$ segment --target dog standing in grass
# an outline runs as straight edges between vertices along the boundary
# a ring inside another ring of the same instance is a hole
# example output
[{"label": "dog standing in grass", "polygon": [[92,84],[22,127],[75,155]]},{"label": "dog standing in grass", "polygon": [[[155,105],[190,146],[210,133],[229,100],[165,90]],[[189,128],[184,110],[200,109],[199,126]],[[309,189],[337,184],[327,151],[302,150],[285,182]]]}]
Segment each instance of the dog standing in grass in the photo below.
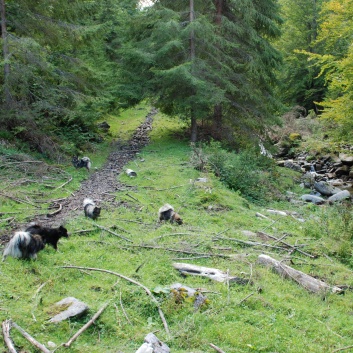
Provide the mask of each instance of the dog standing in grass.
[{"label": "dog standing in grass", "polygon": [[52,228],[44,227],[39,224],[35,223],[32,223],[25,231],[31,234],[32,235],[40,235],[44,243],[44,244],[48,244],[52,245],[55,250],[57,250],[57,246],[59,239],[63,237],[68,238],[69,235],[67,229],[62,226],[61,226],[57,228]]},{"label": "dog standing in grass", "polygon": [[165,204],[160,208],[158,212],[159,222],[164,221],[169,221],[172,223],[176,222],[176,223],[180,225],[184,222],[183,221],[178,213],[175,212],[173,207],[169,204]]},{"label": "dog standing in grass", "polygon": [[76,169],[79,168],[86,168],[89,172],[92,165],[92,164],[89,157],[83,157],[79,159],[77,156],[73,156],[72,161],[72,163]]},{"label": "dog standing in grass", "polygon": [[89,198],[85,198],[83,202],[83,204],[85,216],[90,218],[94,220],[98,218],[100,216],[101,208],[96,206],[96,205],[93,200]]}]

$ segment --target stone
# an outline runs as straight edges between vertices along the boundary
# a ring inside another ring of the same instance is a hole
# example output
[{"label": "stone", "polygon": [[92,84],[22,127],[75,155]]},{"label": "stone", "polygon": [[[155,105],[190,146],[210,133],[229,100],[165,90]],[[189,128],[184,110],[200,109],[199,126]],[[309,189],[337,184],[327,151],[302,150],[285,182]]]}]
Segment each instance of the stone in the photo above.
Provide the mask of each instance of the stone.
[{"label": "stone", "polygon": [[350,192],[348,190],[344,190],[340,192],[333,195],[328,198],[328,202],[331,203],[344,200],[350,198]]},{"label": "stone", "polygon": [[331,196],[340,192],[341,190],[323,181],[319,181],[321,182],[315,182],[314,185],[314,189],[320,193],[322,195],[327,196]]},{"label": "stone", "polygon": [[48,321],[51,323],[57,323],[67,319],[71,317],[80,316],[87,312],[89,308],[86,304],[79,300],[73,297],[67,297],[56,303],[55,302],[55,307],[61,308],[60,307],[66,308],[63,311],[53,317]]},{"label": "stone", "polygon": [[317,196],[308,194],[305,194],[301,196],[301,200],[305,201],[306,202],[311,202],[318,205],[321,204],[325,203],[325,199],[322,198]]}]

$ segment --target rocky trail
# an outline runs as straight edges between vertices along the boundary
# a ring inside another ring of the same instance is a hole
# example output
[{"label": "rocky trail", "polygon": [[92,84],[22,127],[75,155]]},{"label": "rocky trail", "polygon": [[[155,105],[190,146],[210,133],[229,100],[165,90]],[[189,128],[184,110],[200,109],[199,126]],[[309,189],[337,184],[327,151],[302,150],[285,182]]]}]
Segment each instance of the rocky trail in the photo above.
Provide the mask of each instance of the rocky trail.
[{"label": "rocky trail", "polygon": [[[152,128],[153,118],[158,110],[152,109],[146,116],[144,122],[137,128],[129,141],[125,142],[117,141],[113,143],[112,151],[103,167],[89,172],[89,178],[82,183],[80,189],[65,198],[56,200],[51,206],[53,207],[50,214],[41,214],[28,218],[28,223],[35,221],[40,223],[44,226],[51,227],[56,227],[64,224],[69,219],[83,214],[83,200],[88,197],[98,204],[106,207],[118,205],[114,193],[119,190],[126,190],[126,185],[122,185],[118,180],[118,175],[123,171],[126,164],[135,158],[138,152],[149,143],[149,133]],[[0,234],[0,244],[6,243],[11,235],[8,230],[4,233]],[[12,221],[11,228],[16,230],[27,225]],[[12,195],[9,191],[5,190],[6,194],[2,195],[19,202],[27,202],[11,196]],[[29,166],[36,162],[46,169],[52,168],[41,162],[32,161],[27,161]],[[26,162],[21,162],[5,161],[10,164],[15,163],[25,169]],[[21,171],[15,180],[20,180]],[[57,169],[57,173],[62,175],[62,171]],[[31,199],[31,203],[36,201]]]},{"label": "rocky trail", "polygon": [[137,153],[145,146],[149,143],[149,133],[152,128],[153,116],[158,112],[153,108],[147,115],[144,122],[137,128],[132,137],[127,143],[115,142],[114,150],[110,154],[105,165],[98,170],[91,172],[90,177],[82,183],[80,189],[61,202],[62,210],[55,215],[51,217],[38,218],[34,220],[48,226],[57,226],[64,223],[66,219],[83,213],[83,200],[88,197],[95,201],[98,204],[107,203],[114,203],[115,197],[113,193],[126,187],[117,180],[117,176],[122,172],[124,167],[127,163],[135,158]]}]

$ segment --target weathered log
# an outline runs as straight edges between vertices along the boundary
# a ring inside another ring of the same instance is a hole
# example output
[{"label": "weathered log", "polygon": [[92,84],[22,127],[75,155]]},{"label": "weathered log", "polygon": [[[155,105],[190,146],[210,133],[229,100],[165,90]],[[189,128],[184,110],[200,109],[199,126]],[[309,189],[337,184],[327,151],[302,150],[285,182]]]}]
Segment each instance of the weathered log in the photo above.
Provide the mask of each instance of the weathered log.
[{"label": "weathered log", "polygon": [[51,351],[44,346],[44,345],[37,341],[31,336],[23,329],[14,322],[12,322],[12,326],[16,328],[31,344],[44,353],[51,353]]},{"label": "weathered log", "polygon": [[10,336],[10,332],[12,324],[11,320],[5,320],[4,322],[3,320],[2,326],[3,334],[5,343],[9,351],[9,353],[17,353],[17,352],[13,343]]},{"label": "weathered log", "polygon": [[178,270],[184,275],[192,275],[206,277],[219,282],[235,282],[241,284],[248,284],[250,280],[241,278],[234,276],[230,276],[226,273],[214,268],[209,268],[190,264],[182,263],[173,263],[173,267]]},{"label": "weathered log", "polygon": [[259,263],[267,266],[271,266],[276,272],[282,275],[286,278],[290,278],[308,290],[315,293],[331,292],[334,293],[341,293],[342,289],[336,286],[331,286],[322,281],[308,275],[300,271],[294,269],[284,264],[280,261],[274,259],[267,255],[261,254],[258,258]]}]

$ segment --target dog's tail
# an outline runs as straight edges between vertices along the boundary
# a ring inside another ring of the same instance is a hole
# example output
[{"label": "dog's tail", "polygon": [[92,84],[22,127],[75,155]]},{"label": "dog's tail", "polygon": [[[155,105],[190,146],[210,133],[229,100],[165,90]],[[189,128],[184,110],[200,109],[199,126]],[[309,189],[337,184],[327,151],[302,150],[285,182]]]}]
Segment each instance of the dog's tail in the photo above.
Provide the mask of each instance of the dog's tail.
[{"label": "dog's tail", "polygon": [[86,163],[86,167],[89,171],[91,168],[91,161],[89,157],[82,157],[82,158],[81,160]]},{"label": "dog's tail", "polygon": [[29,244],[31,240],[31,236],[28,232],[20,231],[14,234],[7,245],[4,250],[3,257],[3,261],[5,260],[7,256],[11,256],[15,258],[21,258],[22,256],[22,251],[21,249],[25,247]]},{"label": "dog's tail", "polygon": [[95,206],[95,204],[93,200],[89,198],[85,198],[83,202],[83,206],[84,208],[89,205]]}]

